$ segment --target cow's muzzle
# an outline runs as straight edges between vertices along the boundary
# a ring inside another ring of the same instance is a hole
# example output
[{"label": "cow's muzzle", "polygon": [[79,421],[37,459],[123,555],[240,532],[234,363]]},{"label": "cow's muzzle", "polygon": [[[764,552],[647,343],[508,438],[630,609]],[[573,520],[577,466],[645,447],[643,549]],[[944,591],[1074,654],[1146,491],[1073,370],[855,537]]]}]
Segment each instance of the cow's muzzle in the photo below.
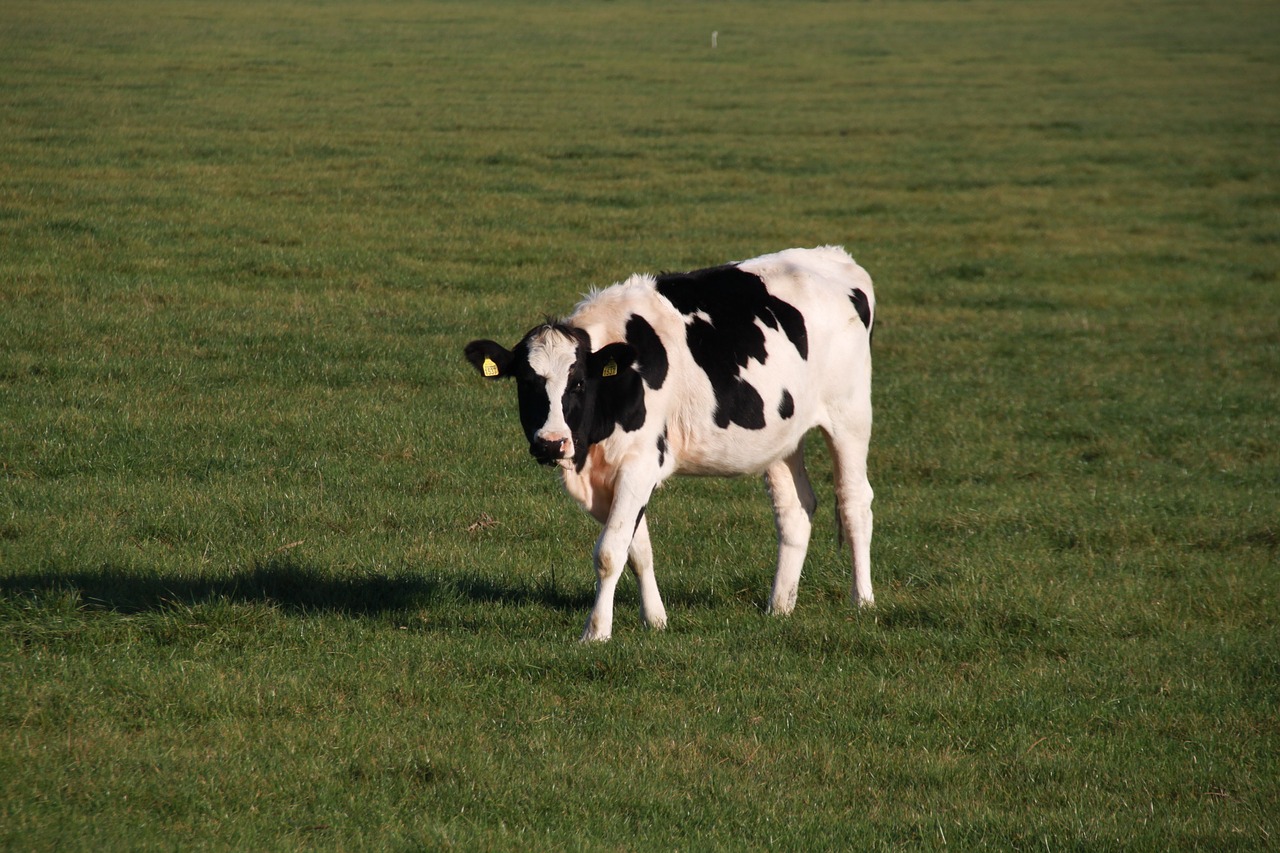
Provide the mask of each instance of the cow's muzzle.
[{"label": "cow's muzzle", "polygon": [[571,445],[568,438],[551,439],[541,438],[535,438],[530,445],[530,453],[540,465],[552,465],[565,458],[569,455]]}]

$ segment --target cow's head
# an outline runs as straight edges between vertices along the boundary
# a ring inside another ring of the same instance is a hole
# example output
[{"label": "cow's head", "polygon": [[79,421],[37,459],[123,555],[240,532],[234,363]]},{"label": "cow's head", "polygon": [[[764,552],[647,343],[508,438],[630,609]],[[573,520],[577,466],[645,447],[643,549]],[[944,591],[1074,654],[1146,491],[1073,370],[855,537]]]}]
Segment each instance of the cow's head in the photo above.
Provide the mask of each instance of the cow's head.
[{"label": "cow's head", "polygon": [[593,352],[586,332],[561,323],[548,323],[534,328],[511,351],[490,340],[474,340],[465,347],[466,358],[487,379],[515,378],[517,385],[520,417],[532,455],[539,463],[583,467],[589,446],[609,436],[619,424],[626,430],[636,430],[644,421],[644,398],[640,375],[632,368],[637,352],[627,343],[611,343]]}]

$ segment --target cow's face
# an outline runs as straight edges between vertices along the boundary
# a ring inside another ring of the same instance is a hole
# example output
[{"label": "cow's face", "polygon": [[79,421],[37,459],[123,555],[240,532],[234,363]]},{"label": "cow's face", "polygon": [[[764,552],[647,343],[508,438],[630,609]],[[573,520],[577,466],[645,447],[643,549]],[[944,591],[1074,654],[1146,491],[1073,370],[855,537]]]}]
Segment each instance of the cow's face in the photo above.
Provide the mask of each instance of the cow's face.
[{"label": "cow's face", "polygon": [[516,379],[520,417],[532,456],[542,464],[582,467],[590,445],[608,436],[620,424],[630,431],[643,422],[643,391],[638,374],[632,368],[636,351],[625,343],[610,344],[592,353],[586,332],[561,324],[547,324],[531,330],[511,352],[493,341],[476,340],[465,347],[466,357],[481,374],[489,379],[510,378]]}]

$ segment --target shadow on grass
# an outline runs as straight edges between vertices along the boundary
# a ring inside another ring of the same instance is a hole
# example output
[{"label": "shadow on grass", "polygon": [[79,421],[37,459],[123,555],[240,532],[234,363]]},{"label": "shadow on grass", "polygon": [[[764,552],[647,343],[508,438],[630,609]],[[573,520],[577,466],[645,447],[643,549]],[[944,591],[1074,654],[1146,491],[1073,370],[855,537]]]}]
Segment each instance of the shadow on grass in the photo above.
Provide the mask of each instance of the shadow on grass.
[{"label": "shadow on grass", "polygon": [[588,593],[564,593],[550,583],[509,582],[476,574],[427,572],[367,573],[343,576],[293,559],[269,559],[230,576],[203,578],[180,575],[152,575],[108,565],[93,570],[74,572],[27,573],[0,578],[0,592],[8,597],[73,594],[83,609],[96,609],[124,613],[139,613],[218,602],[263,603],[294,612],[324,612],[358,616],[374,616],[445,605],[476,604],[527,605],[574,612],[590,607],[591,597]]}]

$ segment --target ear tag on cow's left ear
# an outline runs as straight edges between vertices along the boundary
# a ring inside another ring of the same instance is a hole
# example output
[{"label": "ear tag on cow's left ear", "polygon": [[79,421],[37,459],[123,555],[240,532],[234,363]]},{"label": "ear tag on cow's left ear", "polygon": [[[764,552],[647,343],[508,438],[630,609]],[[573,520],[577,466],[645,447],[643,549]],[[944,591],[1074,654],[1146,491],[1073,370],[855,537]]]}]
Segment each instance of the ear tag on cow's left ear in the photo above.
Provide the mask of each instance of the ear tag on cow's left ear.
[{"label": "ear tag on cow's left ear", "polygon": [[611,358],[603,367],[601,371],[601,378],[607,378],[616,376],[618,372],[618,366],[615,360]]},{"label": "ear tag on cow's left ear", "polygon": [[499,375],[500,371],[498,365],[490,358],[486,357],[482,363],[482,372],[485,377],[495,377]]}]

